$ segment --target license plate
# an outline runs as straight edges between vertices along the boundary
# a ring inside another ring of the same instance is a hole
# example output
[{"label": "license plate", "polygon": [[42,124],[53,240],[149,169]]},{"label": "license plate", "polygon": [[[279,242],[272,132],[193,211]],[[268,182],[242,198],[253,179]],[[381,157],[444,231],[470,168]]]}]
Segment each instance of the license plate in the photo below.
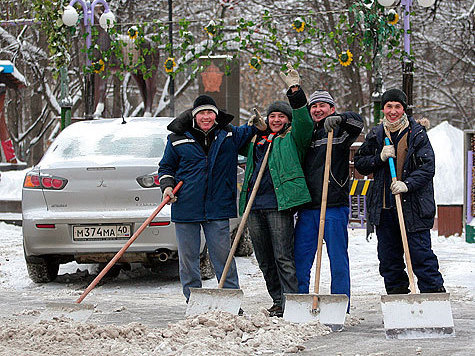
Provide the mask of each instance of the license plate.
[{"label": "license plate", "polygon": [[80,226],[73,226],[73,240],[108,240],[130,238],[131,236],[131,225],[82,225]]}]

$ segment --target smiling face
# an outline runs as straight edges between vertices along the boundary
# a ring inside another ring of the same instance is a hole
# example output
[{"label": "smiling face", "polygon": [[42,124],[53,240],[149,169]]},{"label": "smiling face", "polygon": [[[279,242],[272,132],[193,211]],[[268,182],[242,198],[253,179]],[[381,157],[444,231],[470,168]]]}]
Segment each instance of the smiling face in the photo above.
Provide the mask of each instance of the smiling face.
[{"label": "smiling face", "polygon": [[210,110],[202,110],[197,113],[195,117],[196,121],[197,124],[200,129],[206,132],[210,130],[214,125],[216,121],[216,114],[214,111]]},{"label": "smiling face", "polygon": [[384,105],[383,110],[384,115],[389,122],[394,122],[400,119],[404,113],[404,108],[401,103],[394,101],[389,101]]},{"label": "smiling face", "polygon": [[335,107],[330,105],[330,104],[323,102],[317,102],[313,104],[312,104],[310,108],[310,114],[314,122],[318,122],[335,112]]},{"label": "smiling face", "polygon": [[268,118],[269,126],[272,132],[275,133],[280,131],[285,125],[289,123],[289,119],[288,118],[284,113],[280,112],[273,112],[269,114]]}]

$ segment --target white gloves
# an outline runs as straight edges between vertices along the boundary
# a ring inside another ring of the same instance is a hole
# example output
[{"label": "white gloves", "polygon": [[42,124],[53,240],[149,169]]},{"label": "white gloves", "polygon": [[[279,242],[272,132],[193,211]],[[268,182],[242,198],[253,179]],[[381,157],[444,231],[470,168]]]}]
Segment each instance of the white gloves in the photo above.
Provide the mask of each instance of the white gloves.
[{"label": "white gloves", "polygon": [[382,150],[380,154],[380,157],[383,162],[388,161],[386,160],[390,157],[396,158],[394,146],[392,145],[385,145]]},{"label": "white gloves", "polygon": [[173,194],[173,188],[171,187],[166,187],[163,192],[162,201],[168,196],[171,198],[167,204],[171,204],[176,202],[177,201],[177,197]]},{"label": "white gloves", "polygon": [[258,109],[254,109],[254,110],[256,114],[252,115],[248,122],[248,125],[251,126],[255,125],[254,126],[261,131],[265,131],[267,129],[267,125],[265,121],[257,110]]},{"label": "white gloves", "polygon": [[391,183],[390,188],[393,194],[396,195],[402,193],[406,193],[408,190],[408,188],[406,184],[402,181],[395,181]]},{"label": "white gloves", "polygon": [[287,65],[287,70],[284,72],[279,72],[279,74],[281,78],[287,86],[289,88],[293,86],[300,86],[300,77],[298,73],[289,62]]}]

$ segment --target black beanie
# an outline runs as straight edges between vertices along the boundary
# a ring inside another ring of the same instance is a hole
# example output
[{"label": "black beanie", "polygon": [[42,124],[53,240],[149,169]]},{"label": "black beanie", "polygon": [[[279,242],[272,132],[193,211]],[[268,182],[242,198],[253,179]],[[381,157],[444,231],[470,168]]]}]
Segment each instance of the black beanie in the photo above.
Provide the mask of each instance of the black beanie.
[{"label": "black beanie", "polygon": [[204,110],[209,110],[213,111],[217,116],[218,114],[218,109],[216,105],[216,103],[213,98],[207,95],[199,95],[195,100],[193,105],[192,114],[194,118],[198,112]]},{"label": "black beanie", "polygon": [[384,92],[382,96],[381,107],[384,108],[384,105],[388,102],[392,101],[401,103],[404,109],[404,111],[407,111],[407,97],[405,93],[398,89],[394,88],[388,90]]},{"label": "black beanie", "polygon": [[267,119],[271,113],[274,112],[280,112],[284,114],[288,117],[290,123],[291,120],[292,122],[292,109],[288,103],[283,101],[276,101],[272,103],[268,106],[267,113]]}]

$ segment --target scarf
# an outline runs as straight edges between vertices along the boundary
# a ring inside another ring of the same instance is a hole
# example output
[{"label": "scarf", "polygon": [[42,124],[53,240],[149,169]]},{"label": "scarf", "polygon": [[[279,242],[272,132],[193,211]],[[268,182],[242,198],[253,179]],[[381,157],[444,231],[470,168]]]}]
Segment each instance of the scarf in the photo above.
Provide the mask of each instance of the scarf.
[{"label": "scarf", "polygon": [[409,126],[409,122],[406,113],[404,113],[399,120],[398,120],[394,122],[390,122],[385,116],[383,119],[383,127],[387,137],[391,140],[391,136],[390,133],[404,130],[405,128]]}]

